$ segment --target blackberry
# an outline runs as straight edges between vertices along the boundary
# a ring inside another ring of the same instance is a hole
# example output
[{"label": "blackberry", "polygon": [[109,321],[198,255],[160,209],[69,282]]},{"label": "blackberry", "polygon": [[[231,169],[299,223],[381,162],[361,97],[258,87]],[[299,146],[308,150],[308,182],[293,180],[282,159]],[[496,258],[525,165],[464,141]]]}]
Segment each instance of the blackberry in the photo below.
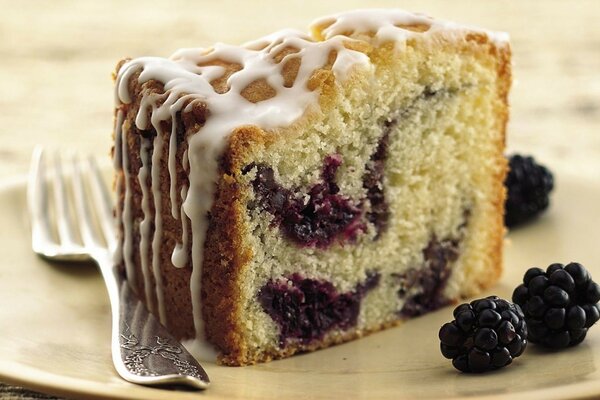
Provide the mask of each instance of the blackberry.
[{"label": "blackberry", "polygon": [[379,285],[380,273],[369,271],[364,281],[356,286],[353,291],[341,293],[337,291],[332,283],[328,281],[306,278],[296,273],[284,278],[269,281],[261,289],[258,294],[258,299],[263,309],[280,328],[280,346],[284,348],[289,339],[296,339],[306,344],[316,339],[321,339],[334,328],[347,329],[356,325],[360,310],[362,300],[367,293]]},{"label": "blackberry", "polygon": [[[333,153],[325,158],[321,175],[322,180],[311,187],[305,192],[298,188],[285,188],[276,181],[274,170],[267,165],[251,163],[244,168],[244,174],[256,167],[257,174],[252,184],[260,207],[274,216],[274,225],[278,225],[285,236],[301,246],[310,247],[326,248],[337,240],[343,240],[354,241],[360,232],[364,231],[367,226],[360,220],[361,212],[360,205],[340,193],[340,189],[336,183],[336,172],[342,163],[342,157]],[[249,206],[255,207],[256,203]]]},{"label": "blackberry", "polygon": [[531,157],[514,154],[509,159],[509,171],[506,178],[505,185],[507,189],[507,199],[505,205],[505,223],[507,227],[513,227],[529,220],[539,214],[549,206],[549,195],[554,186],[554,181],[552,173],[545,167],[539,164]]},{"label": "blackberry", "polygon": [[600,286],[592,280],[588,271],[581,264],[573,262],[564,266],[558,263],[552,264],[545,270],[538,268],[531,268],[525,273],[522,284],[514,290],[512,300],[522,307],[529,330],[528,341],[555,349],[559,349],[579,344],[584,340],[588,329],[600,319],[600,309],[597,303],[600,299]]},{"label": "blackberry", "polygon": [[463,372],[479,373],[501,368],[510,364],[513,359],[521,355],[527,346],[527,327],[523,313],[519,306],[494,296],[484,298],[460,305],[452,312],[456,319],[443,325],[439,332],[441,353],[444,357],[451,359],[454,367]]}]

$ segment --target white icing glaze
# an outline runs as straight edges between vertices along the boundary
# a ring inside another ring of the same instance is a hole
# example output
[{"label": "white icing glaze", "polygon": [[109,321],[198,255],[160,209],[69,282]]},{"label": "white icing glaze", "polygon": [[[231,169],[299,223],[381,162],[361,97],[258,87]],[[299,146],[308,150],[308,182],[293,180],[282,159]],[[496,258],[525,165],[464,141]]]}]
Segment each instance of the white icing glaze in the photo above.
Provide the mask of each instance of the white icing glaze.
[{"label": "white icing glaze", "polygon": [[[342,82],[352,68],[372,68],[369,58],[364,53],[346,48],[344,44],[354,40],[342,35],[349,33],[372,33],[375,44],[390,41],[400,44],[413,35],[428,35],[434,32],[454,34],[468,29],[452,23],[436,20],[421,14],[414,14],[399,10],[358,10],[316,20],[312,27],[326,26],[322,32],[325,41],[317,41],[306,33],[290,30],[281,31],[241,46],[233,46],[220,43],[209,49],[181,49],[168,59],[152,57],[138,58],[125,63],[118,73],[116,89],[116,102],[126,104],[132,101],[129,91],[129,82],[139,70],[138,82],[143,83],[153,80],[163,84],[165,94],[148,93],[143,96],[136,119],[136,127],[146,130],[148,114],[159,137],[162,132],[161,121],[171,124],[168,165],[170,180],[171,215],[181,221],[183,234],[180,243],[176,244],[171,257],[173,265],[180,268],[188,264],[189,241],[191,238],[192,270],[190,285],[195,327],[198,341],[204,335],[200,300],[203,257],[206,234],[209,222],[207,216],[212,207],[219,162],[228,137],[237,126],[254,125],[268,131],[290,125],[309,110],[318,107],[319,92],[308,90],[308,83],[314,71],[327,63],[329,55],[335,50],[337,56],[331,69],[338,82]],[[187,139],[188,148],[180,162],[189,177],[189,186],[181,189],[181,203],[176,194],[177,143],[175,122],[178,113],[190,111],[193,100],[205,104],[210,114],[203,127]],[[255,103],[248,101],[242,94],[245,88],[258,80],[264,80],[277,93],[274,97]],[[241,66],[240,70],[232,72],[227,81],[228,91],[219,94],[211,85],[212,81],[221,77],[227,70],[214,62],[224,62]],[[291,87],[285,87],[282,70],[286,62],[298,58],[301,62],[295,81]],[[430,28],[422,34],[400,27],[425,24]],[[487,34],[494,42],[504,42],[508,36],[477,29]],[[276,63],[273,58],[288,47],[297,50]],[[153,244],[159,254],[161,230],[157,222],[157,234]],[[126,203],[122,218],[126,221],[131,217]],[[152,185],[155,199],[161,197],[157,185]],[[142,241],[147,233],[147,224],[143,220]],[[131,238],[131,227],[125,237],[125,246]],[[153,171],[152,182],[158,182],[158,174]],[[192,237],[188,239],[188,219],[191,226]],[[162,289],[157,279],[157,294]],[[155,276],[160,271],[154,267]]]},{"label": "white icing glaze", "polygon": [[[181,243],[177,243],[174,250],[172,254],[171,260],[173,265],[178,268],[182,268],[186,266],[188,261],[188,237],[187,233],[188,225],[187,217],[184,213],[183,208],[181,208],[181,213],[180,218],[182,226],[182,239]],[[186,198],[187,194],[187,188],[185,185],[181,190],[181,198],[182,202]]]},{"label": "white icing glaze", "polygon": [[[177,243],[172,254],[171,260],[173,265],[178,268],[182,268],[186,266],[188,262],[188,253],[189,247],[188,240],[188,219],[184,212],[183,205],[180,208],[180,218],[182,230],[182,238],[180,243]],[[187,155],[187,149],[185,149],[182,158],[182,165],[185,172],[189,171],[189,161]],[[181,205],[187,196],[188,186],[183,185],[180,192]]]},{"label": "white icing glaze", "polygon": [[363,33],[373,33],[377,43],[388,41],[402,42],[413,32],[411,31],[399,28],[399,25],[429,25],[433,28],[440,23],[425,15],[407,12],[403,10],[395,9],[390,10],[382,9],[371,9],[367,10],[355,10],[341,13],[321,18],[314,21],[311,25],[312,30],[325,26],[327,27],[321,32],[326,40],[339,35],[347,35]]},{"label": "white icing glaze", "polygon": [[217,352],[215,348],[211,344],[204,340],[192,339],[190,340],[184,340],[181,342],[182,344],[190,354],[200,361],[213,362],[214,364],[217,360]]},{"label": "white icing glaze", "polygon": [[[122,145],[122,127],[124,116],[122,111],[118,110],[116,114],[115,123],[114,144],[113,165],[116,170],[120,168],[123,164],[122,154],[123,152]],[[113,262],[118,265],[123,259],[123,240],[117,240],[117,245],[113,257]],[[115,224],[120,224],[123,220],[123,210],[118,204],[115,208]],[[120,199],[122,195],[122,191],[121,180],[116,182],[116,198]],[[133,285],[135,276],[129,276],[126,270],[127,277]]]},{"label": "white icing glaze", "polygon": [[149,145],[147,140],[143,138],[141,146],[140,155],[142,165],[138,173],[138,180],[142,193],[141,205],[143,214],[143,218],[139,225],[140,237],[139,247],[141,268],[144,282],[145,295],[146,299],[146,303],[151,311],[154,311],[152,297],[151,272],[149,262],[149,242],[151,218],[149,203],[148,173],[149,155]]},{"label": "white icing glaze", "polygon": [[[162,207],[162,199],[160,185],[156,184],[151,184],[155,209],[155,219],[154,217],[155,227],[154,236],[152,240],[152,269],[155,279],[156,289],[157,306],[161,323],[166,324],[166,313],[164,300],[164,296],[162,275],[160,269],[160,255],[163,237],[162,232],[162,219],[161,215]],[[160,182],[160,162],[163,152],[164,141],[161,135],[156,135],[154,142],[154,147],[152,157],[151,178],[153,182]]]},{"label": "white icing glaze", "polygon": [[504,32],[496,32],[479,28],[433,18],[421,13],[413,13],[398,9],[360,9],[340,13],[318,19],[311,24],[311,29],[317,29],[324,26],[322,34],[326,40],[336,36],[346,34],[373,33],[376,44],[392,41],[398,43],[402,43],[409,37],[416,33],[408,29],[403,29],[401,26],[429,25],[428,34],[436,32],[449,34],[469,32],[477,32],[486,34],[492,42],[498,45],[509,41],[509,35]]},{"label": "white icing glaze", "polygon": [[121,142],[121,153],[122,165],[124,177],[125,189],[122,218],[123,228],[123,243],[122,247],[123,261],[125,268],[127,277],[132,287],[137,288],[137,278],[135,271],[132,257],[133,223],[133,219],[131,213],[131,205],[132,201],[131,197],[129,155],[128,157],[126,132],[122,130],[123,115],[122,111],[119,111],[117,121],[117,132]]},{"label": "white icing glaze", "polygon": [[178,219],[179,215],[177,209],[177,202],[178,204],[176,193],[177,184],[176,165],[177,141],[177,128],[176,124],[172,124],[172,130],[171,135],[169,140],[168,159],[168,168],[170,179],[170,191],[171,213],[174,219]]}]

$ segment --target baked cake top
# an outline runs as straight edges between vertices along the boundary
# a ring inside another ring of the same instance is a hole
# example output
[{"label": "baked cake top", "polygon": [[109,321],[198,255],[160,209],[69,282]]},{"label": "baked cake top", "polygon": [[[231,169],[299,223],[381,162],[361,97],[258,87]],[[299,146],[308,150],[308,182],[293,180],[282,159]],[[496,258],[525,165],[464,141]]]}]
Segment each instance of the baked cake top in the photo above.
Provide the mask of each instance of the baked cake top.
[{"label": "baked cake top", "polygon": [[[150,100],[144,102],[145,108],[155,108],[161,119],[166,119],[184,105],[189,106],[191,98],[207,103],[210,116],[202,130],[205,137],[211,132],[220,137],[225,136],[238,126],[251,124],[266,129],[287,126],[303,114],[309,104],[318,97],[316,71],[330,68],[339,82],[353,68],[357,66],[369,67],[370,45],[379,46],[391,41],[397,47],[415,35],[439,35],[450,38],[458,33],[473,32],[481,33],[497,44],[509,41],[506,33],[483,30],[396,9],[370,9],[349,11],[318,19],[311,24],[311,34],[293,30],[283,30],[239,46],[217,43],[213,47],[181,49],[167,59],[158,57],[142,57],[128,61],[120,67],[117,77],[117,103],[130,103],[129,84],[134,73],[140,72],[138,79],[141,84],[152,80],[162,83],[169,97],[159,106]],[[147,125],[146,112],[140,112],[137,123],[141,129]]]}]

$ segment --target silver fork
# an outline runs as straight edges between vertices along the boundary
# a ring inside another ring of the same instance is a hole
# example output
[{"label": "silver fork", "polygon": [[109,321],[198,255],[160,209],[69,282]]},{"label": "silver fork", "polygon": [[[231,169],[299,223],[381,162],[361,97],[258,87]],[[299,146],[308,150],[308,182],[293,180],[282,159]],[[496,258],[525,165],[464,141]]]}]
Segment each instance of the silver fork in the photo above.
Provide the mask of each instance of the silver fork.
[{"label": "silver fork", "polygon": [[[117,247],[111,199],[96,162],[91,157],[81,161],[74,155],[70,163],[62,163],[59,154],[55,154],[53,165],[54,173],[51,185],[45,174],[46,166],[44,150],[38,147],[33,154],[28,187],[28,202],[32,225],[32,245],[34,252],[46,259],[65,262],[93,260],[98,264],[108,291],[112,314],[112,358],[116,370],[123,379],[133,383],[145,385],[182,385],[198,389],[206,389],[210,382],[206,372],[178,341],[173,338],[154,316],[150,314],[132,291],[113,261],[113,255]],[[54,208],[50,206],[50,188],[53,193]]]}]

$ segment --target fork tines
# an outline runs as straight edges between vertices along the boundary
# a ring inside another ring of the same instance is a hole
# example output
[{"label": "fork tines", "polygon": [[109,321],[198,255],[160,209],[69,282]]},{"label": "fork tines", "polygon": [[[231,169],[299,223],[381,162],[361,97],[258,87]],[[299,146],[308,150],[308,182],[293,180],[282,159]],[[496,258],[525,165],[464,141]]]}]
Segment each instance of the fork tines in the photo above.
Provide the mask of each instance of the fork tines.
[{"label": "fork tines", "polygon": [[46,161],[48,152],[39,147],[34,150],[31,167],[28,188],[28,202],[32,226],[32,247],[35,252],[47,258],[67,260],[88,260],[90,253],[97,249],[112,248],[115,244],[111,199],[94,157],[82,159],[74,154],[64,158],[59,152],[54,152],[51,162]]}]

